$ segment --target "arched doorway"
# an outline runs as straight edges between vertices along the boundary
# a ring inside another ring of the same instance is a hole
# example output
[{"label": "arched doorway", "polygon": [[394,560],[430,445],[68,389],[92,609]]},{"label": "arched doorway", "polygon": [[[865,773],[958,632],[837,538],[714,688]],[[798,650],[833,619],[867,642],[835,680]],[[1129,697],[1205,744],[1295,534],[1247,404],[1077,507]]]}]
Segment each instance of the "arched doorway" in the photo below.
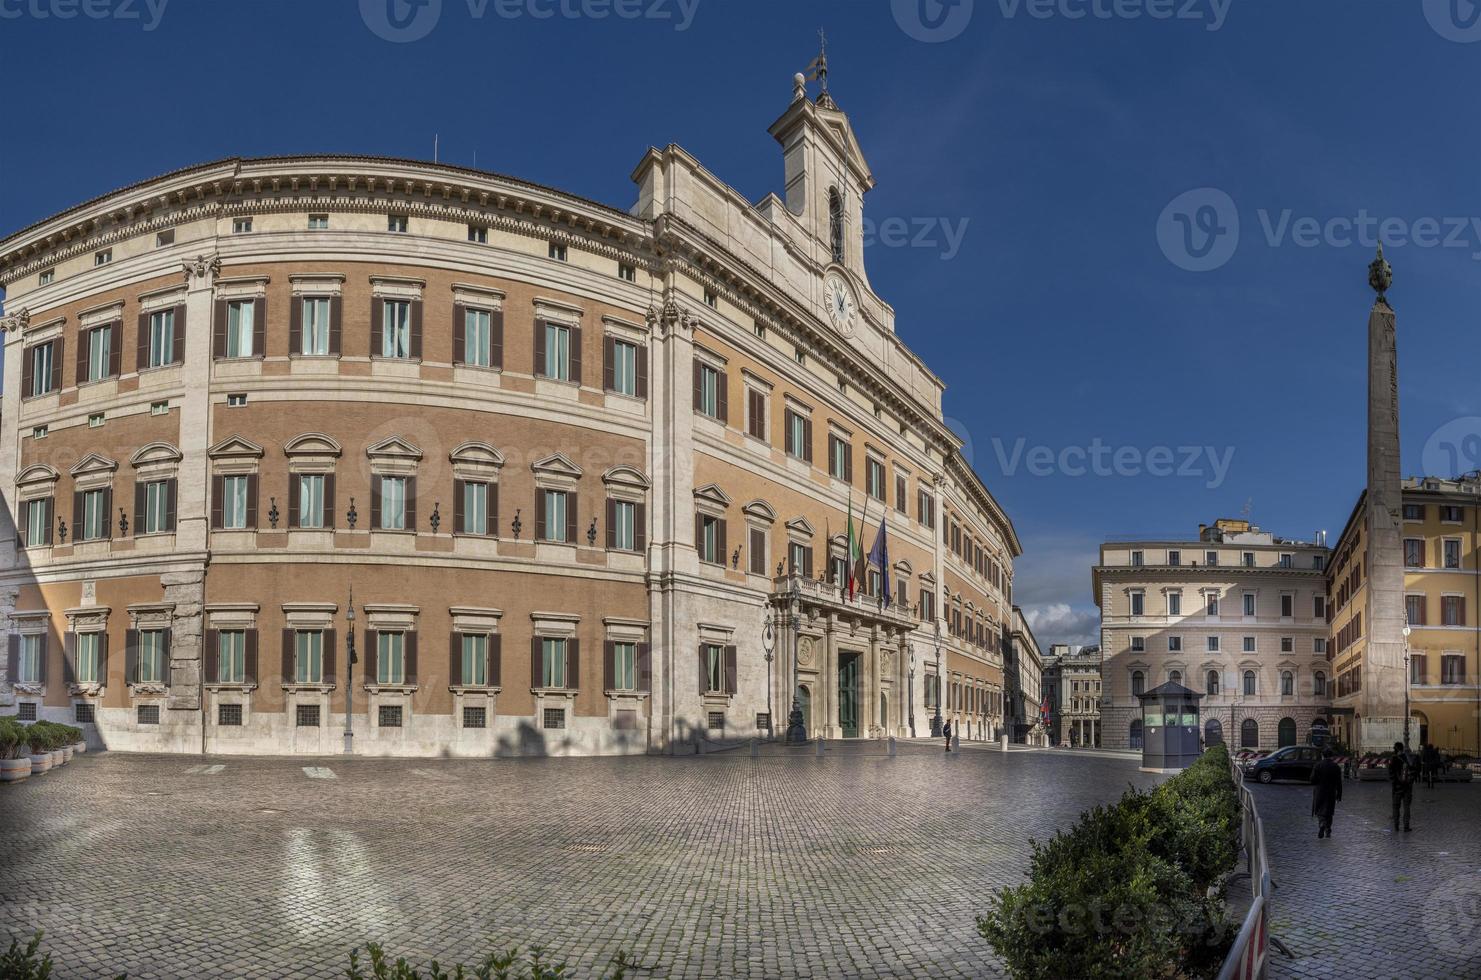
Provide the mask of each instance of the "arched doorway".
[{"label": "arched doorway", "polygon": [[1222,726],[1219,720],[1215,718],[1209,718],[1205,725],[1205,742],[1206,746],[1211,746],[1223,743]]},{"label": "arched doorway", "polygon": [[805,728],[812,737],[816,737],[813,728],[810,706],[810,688],[805,685],[799,685],[797,692],[797,699]]},{"label": "arched doorway", "polygon": [[1285,717],[1278,724],[1278,748],[1296,745],[1296,723],[1293,718]]},{"label": "arched doorway", "polygon": [[[1429,743],[1429,723],[1426,713],[1414,709],[1411,713],[1411,725],[1410,729],[1411,741],[1411,746],[1417,745],[1422,746]],[[1413,741],[1417,737],[1417,742]]]},{"label": "arched doorway", "polygon": [[1258,722],[1252,718],[1247,718],[1241,722],[1240,742],[1241,748],[1255,749],[1259,748],[1259,729]]},{"label": "arched doorway", "polygon": [[1135,749],[1142,749],[1144,740],[1143,737],[1143,723],[1141,719],[1135,719],[1130,723],[1129,736],[1130,748]]}]

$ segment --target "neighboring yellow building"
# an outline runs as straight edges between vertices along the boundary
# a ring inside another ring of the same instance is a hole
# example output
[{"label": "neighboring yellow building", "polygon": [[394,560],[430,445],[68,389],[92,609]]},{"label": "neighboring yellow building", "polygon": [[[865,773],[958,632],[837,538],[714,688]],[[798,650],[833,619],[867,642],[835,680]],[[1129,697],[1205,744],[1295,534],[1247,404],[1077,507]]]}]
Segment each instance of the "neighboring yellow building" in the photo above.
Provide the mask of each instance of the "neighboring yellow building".
[{"label": "neighboring yellow building", "polygon": [[[1481,741],[1481,632],[1476,613],[1481,606],[1481,472],[1455,479],[1411,478],[1404,481],[1402,523],[1406,617],[1408,624],[1408,691],[1411,745],[1433,743],[1443,751],[1477,754]],[[1334,670],[1334,735],[1351,745],[1360,729],[1364,693],[1375,675],[1365,657],[1369,616],[1368,546],[1360,519],[1366,507],[1363,495],[1338,540],[1328,578],[1332,638],[1329,648]],[[1400,699],[1404,692],[1382,692]]]}]

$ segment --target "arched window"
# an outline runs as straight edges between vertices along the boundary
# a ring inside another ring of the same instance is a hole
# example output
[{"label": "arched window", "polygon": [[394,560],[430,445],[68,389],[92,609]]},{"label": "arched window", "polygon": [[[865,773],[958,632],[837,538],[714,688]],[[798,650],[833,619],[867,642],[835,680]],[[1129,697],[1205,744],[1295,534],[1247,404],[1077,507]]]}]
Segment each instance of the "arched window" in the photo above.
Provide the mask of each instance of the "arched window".
[{"label": "arched window", "polygon": [[1180,685],[1182,682],[1182,674],[1180,670],[1172,670],[1169,674],[1169,682]]},{"label": "arched window", "polygon": [[1327,682],[1324,672],[1320,671],[1315,671],[1313,679],[1315,697],[1325,697],[1327,694]]},{"label": "arched window", "polygon": [[1217,696],[1219,692],[1220,678],[1217,670],[1208,670],[1206,677],[1206,696]]},{"label": "arched window", "polygon": [[1290,671],[1283,671],[1281,675],[1281,692],[1282,696],[1294,696],[1294,674]]},{"label": "arched window", "polygon": [[1130,748],[1135,749],[1139,749],[1143,748],[1143,722],[1139,719],[1135,719],[1131,721],[1129,731],[1129,740]]},{"label": "arched window", "polygon": [[1141,670],[1135,670],[1131,676],[1131,691],[1133,696],[1139,697],[1145,693],[1145,675]]},{"label": "arched window", "polygon": [[830,189],[829,196],[829,208],[830,238],[833,261],[839,263],[844,262],[843,207],[842,199],[836,189]]},{"label": "arched window", "polygon": [[1205,725],[1205,741],[1206,745],[1210,746],[1222,743],[1223,739],[1222,734],[1222,726],[1219,720],[1215,718],[1209,718]]},{"label": "arched window", "polygon": [[1256,673],[1252,670],[1246,670],[1243,675],[1243,691],[1245,696],[1254,696],[1256,693]]},{"label": "arched window", "polygon": [[1241,724],[1241,748],[1259,748],[1259,727],[1257,721],[1252,718],[1246,718]]},{"label": "arched window", "polygon": [[1278,724],[1278,747],[1292,746],[1296,744],[1296,724],[1293,718],[1285,717]]}]

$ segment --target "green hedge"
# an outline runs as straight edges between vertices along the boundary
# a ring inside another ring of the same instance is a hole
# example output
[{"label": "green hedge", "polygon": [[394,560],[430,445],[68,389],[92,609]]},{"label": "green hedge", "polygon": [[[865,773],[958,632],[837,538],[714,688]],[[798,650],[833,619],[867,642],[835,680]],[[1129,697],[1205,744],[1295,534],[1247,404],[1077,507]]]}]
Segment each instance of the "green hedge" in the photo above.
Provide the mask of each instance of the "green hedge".
[{"label": "green hedge", "polygon": [[978,929],[1017,980],[1058,980],[1063,977],[1110,978],[1202,977],[1215,975],[1235,934],[1222,898],[1221,882],[1238,857],[1239,804],[1225,747],[1216,745],[1187,770],[1150,792],[1128,791],[1118,802],[1088,810],[1074,827],[1043,843],[1033,842],[1029,882],[997,892],[986,915],[977,920]]}]

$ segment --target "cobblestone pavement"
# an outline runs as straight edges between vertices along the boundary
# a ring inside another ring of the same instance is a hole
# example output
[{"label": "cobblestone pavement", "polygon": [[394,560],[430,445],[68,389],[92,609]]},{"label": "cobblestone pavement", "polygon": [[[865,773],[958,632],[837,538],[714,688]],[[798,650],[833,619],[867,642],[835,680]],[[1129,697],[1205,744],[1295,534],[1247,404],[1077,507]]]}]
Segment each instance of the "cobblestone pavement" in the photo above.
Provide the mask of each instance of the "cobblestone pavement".
[{"label": "cobblestone pavement", "polygon": [[372,939],[413,960],[470,961],[496,944],[545,944],[585,975],[596,975],[620,948],[634,953],[660,977],[976,977],[1001,974],[973,923],[993,888],[1022,878],[1030,835],[1043,836],[1130,785],[1153,784],[1131,761],[972,748],[950,758],[933,745],[903,745],[894,760],[872,746],[849,745],[818,758],[809,751],[751,757],[744,751],[704,757],[473,761],[80,755],[64,769],[0,789],[0,939],[42,927],[62,977],[343,977],[350,948]]},{"label": "cobblestone pavement", "polygon": [[1433,790],[1416,787],[1412,816],[1413,833],[1392,833],[1388,783],[1347,781],[1330,840],[1317,840],[1308,787],[1291,784],[1252,787],[1264,826],[1275,888],[1270,932],[1290,946],[1296,960],[1274,955],[1271,972],[1273,977],[1328,978],[1448,978],[1481,978],[1481,783],[1439,785]]}]

